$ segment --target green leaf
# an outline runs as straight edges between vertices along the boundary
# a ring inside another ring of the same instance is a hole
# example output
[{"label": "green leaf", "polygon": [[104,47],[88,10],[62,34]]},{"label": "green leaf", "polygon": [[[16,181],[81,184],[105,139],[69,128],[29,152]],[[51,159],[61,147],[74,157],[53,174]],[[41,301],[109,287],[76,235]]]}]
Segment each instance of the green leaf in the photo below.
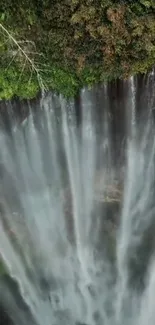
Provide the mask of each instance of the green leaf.
[{"label": "green leaf", "polygon": [[154,7],[155,4],[153,2],[154,0],[153,1],[145,0],[140,0],[140,3],[146,7],[149,8],[152,6]]},{"label": "green leaf", "polygon": [[0,16],[0,21],[3,22],[5,20],[6,14],[3,12]]}]

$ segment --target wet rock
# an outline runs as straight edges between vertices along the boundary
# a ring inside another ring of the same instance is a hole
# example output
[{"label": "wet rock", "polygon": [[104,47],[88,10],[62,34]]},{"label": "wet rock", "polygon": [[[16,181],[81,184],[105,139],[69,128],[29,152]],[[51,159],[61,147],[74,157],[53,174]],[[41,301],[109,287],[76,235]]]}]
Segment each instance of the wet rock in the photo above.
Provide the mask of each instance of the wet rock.
[{"label": "wet rock", "polygon": [[3,307],[5,306],[0,305],[0,325],[14,325],[14,324],[12,320],[9,315],[8,311]]}]

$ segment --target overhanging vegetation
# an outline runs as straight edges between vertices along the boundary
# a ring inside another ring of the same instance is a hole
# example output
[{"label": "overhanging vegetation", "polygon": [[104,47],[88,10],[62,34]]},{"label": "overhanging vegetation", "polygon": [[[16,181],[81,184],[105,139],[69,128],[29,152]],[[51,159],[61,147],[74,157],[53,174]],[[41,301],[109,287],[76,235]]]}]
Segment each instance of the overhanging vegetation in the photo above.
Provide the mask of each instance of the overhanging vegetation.
[{"label": "overhanging vegetation", "polygon": [[111,80],[117,78],[125,78],[132,74],[143,73],[147,72],[154,65],[155,59],[155,0],[123,0],[29,0],[2,0],[0,7],[0,98],[8,99],[16,95],[22,98],[30,98],[35,97],[40,88],[47,89],[52,89],[63,94],[68,97],[74,96],[84,85],[91,86],[95,83]]}]

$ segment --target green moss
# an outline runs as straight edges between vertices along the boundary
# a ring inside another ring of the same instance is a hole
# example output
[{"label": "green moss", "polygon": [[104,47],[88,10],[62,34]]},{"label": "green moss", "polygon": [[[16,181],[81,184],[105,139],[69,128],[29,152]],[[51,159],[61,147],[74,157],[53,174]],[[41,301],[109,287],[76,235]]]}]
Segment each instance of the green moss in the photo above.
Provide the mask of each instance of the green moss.
[{"label": "green moss", "polygon": [[125,0],[56,0],[52,1],[46,0],[5,0],[0,5],[0,22],[17,42],[17,45],[0,26],[0,98],[10,98],[15,95],[24,98],[31,98],[35,96],[39,90],[42,83],[48,88],[61,93],[67,97],[72,97],[84,86],[91,86],[96,83],[123,77],[140,72],[144,73],[154,65],[155,55],[155,4],[154,0]]},{"label": "green moss", "polygon": [[18,96],[22,98],[34,98],[39,90],[39,85],[36,78],[30,79],[30,72],[25,73],[21,74],[21,71],[15,66],[10,66],[8,69],[2,68],[0,74],[0,98],[3,99],[11,99],[14,95]]},{"label": "green moss", "polygon": [[69,70],[63,69],[56,66],[55,67],[51,67],[46,75],[44,73],[43,77],[45,78],[47,85],[50,89],[53,89],[63,94],[64,94],[65,97],[71,97],[75,95],[79,88],[79,81],[75,73]]}]

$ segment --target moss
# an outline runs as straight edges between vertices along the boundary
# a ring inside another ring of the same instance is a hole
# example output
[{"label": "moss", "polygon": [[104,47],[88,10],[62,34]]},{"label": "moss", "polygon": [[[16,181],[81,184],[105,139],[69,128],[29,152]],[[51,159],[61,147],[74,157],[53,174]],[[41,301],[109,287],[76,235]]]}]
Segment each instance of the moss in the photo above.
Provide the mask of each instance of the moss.
[{"label": "moss", "polygon": [[10,99],[15,95],[22,98],[34,98],[39,90],[39,85],[36,79],[36,77],[30,79],[30,75],[29,77],[30,72],[25,73],[21,75],[21,71],[15,66],[11,66],[7,69],[3,68],[1,69],[0,78],[0,98],[3,99]]},{"label": "moss", "polygon": [[43,78],[45,78],[47,85],[50,89],[54,89],[59,92],[64,94],[65,97],[72,97],[78,91],[79,87],[79,80],[74,72],[66,69],[61,68],[58,66],[52,66],[54,67],[49,68],[48,72],[46,75],[44,74]]},{"label": "moss", "polygon": [[15,95],[28,98],[34,97],[39,90],[42,80],[46,88],[52,89],[63,94],[67,97],[72,97],[78,92],[80,88],[86,85],[90,87],[95,83],[101,82],[118,78],[123,78],[136,73],[144,73],[153,66],[155,57],[155,4],[154,0],[80,0],[56,0],[52,1],[46,0],[5,0],[0,5],[0,22],[6,29],[12,38],[0,27],[0,98],[10,98]]}]

